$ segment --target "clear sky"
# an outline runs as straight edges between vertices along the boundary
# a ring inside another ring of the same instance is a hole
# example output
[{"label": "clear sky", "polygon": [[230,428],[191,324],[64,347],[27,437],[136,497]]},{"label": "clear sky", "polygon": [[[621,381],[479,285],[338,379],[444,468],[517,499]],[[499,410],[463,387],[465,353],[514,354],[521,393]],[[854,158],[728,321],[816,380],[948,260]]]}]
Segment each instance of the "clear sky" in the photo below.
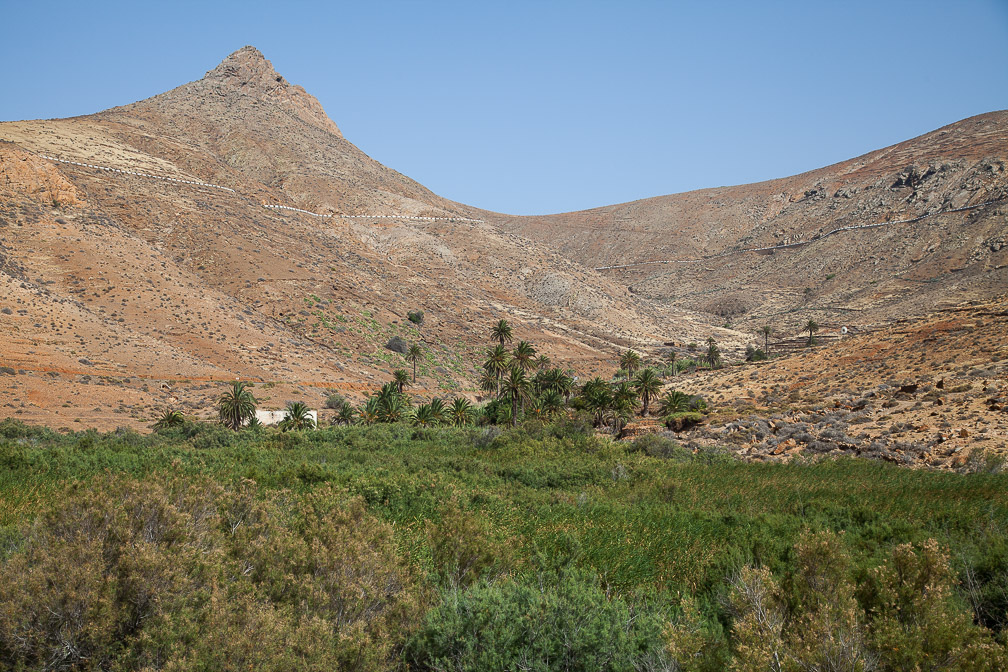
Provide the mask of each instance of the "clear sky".
[{"label": "clear sky", "polygon": [[915,136],[972,115],[1008,107],[1008,0],[791,2],[480,1],[450,2],[59,2],[0,0],[4,32],[0,47],[4,75],[0,98],[0,120],[81,115],[148,97],[200,77],[245,43],[258,47],[282,75],[315,95],[348,139],[372,157],[452,199],[497,211],[528,214],[574,210],[711,186],[751,182],[804,172]]}]

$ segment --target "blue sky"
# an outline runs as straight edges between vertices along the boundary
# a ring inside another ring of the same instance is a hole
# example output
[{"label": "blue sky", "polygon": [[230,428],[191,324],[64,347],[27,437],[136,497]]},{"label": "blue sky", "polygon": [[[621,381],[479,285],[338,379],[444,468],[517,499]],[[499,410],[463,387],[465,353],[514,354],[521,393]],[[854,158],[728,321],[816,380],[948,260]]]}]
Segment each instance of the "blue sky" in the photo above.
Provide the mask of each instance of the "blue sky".
[{"label": "blue sky", "polygon": [[568,211],[711,186],[752,182],[803,172],[891,144],[972,115],[1008,107],[1008,0],[845,2],[390,2],[344,3],[32,2],[0,0],[6,30],[0,48],[5,73],[0,120],[81,115],[151,96],[199,77],[245,43],[257,46],[283,75],[316,96],[347,138],[371,156],[449,198],[493,210],[522,214]]}]

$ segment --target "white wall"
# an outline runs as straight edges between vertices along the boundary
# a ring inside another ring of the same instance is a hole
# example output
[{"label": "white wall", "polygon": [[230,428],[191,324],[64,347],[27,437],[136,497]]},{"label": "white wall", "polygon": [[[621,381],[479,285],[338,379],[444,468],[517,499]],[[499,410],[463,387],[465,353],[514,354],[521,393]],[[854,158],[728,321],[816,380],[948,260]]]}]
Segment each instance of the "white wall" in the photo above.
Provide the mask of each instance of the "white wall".
[{"label": "white wall", "polygon": [[[272,411],[268,410],[256,410],[255,415],[258,420],[264,425],[277,425],[286,418],[287,413],[286,409]],[[312,409],[308,414],[315,423],[316,427],[318,424],[318,412]]]}]

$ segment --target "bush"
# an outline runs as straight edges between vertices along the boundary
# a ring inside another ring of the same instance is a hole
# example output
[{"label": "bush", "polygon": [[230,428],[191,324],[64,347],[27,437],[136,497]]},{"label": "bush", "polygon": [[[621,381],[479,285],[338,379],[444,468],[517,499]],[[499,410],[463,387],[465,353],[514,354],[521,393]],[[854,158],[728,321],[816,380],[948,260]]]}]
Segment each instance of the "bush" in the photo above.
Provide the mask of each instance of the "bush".
[{"label": "bush", "polygon": [[663,420],[665,425],[671,430],[677,432],[683,431],[702,423],[704,418],[702,413],[694,411],[686,411],[669,414]]},{"label": "bush", "polygon": [[485,520],[477,513],[464,510],[457,501],[451,501],[441,512],[441,518],[437,523],[428,521],[427,530],[435,571],[443,586],[454,588],[467,586],[493,572],[498,572],[507,565],[510,552],[509,546],[494,538]]},{"label": "bush", "polygon": [[341,410],[346,402],[345,397],[334,391],[329,391],[325,401],[325,408],[335,410]]},{"label": "bush", "polygon": [[651,457],[666,458],[684,458],[688,456],[689,452],[682,448],[678,442],[669,437],[658,434],[646,434],[635,439],[626,449],[631,452],[642,452]]},{"label": "bush", "polygon": [[418,668],[458,672],[496,670],[611,670],[668,669],[669,664],[662,640],[663,619],[655,612],[618,598],[609,598],[593,577],[566,570],[553,575],[533,577],[528,581],[481,582],[461,592],[445,591],[440,603],[427,614],[418,634],[407,645],[407,661]]},{"label": "bush", "polygon": [[265,499],[250,481],[228,489],[202,479],[160,477],[144,481],[107,477],[69,488],[43,519],[22,529],[20,545],[0,564],[0,669],[240,669],[385,670],[393,666],[406,632],[414,629],[420,602],[415,580],[397,553],[390,526],[365,512],[362,501],[325,488],[295,503],[286,492]]},{"label": "bush", "polygon": [[747,345],[745,353],[745,357],[746,361],[751,362],[762,361],[766,360],[766,355],[764,351],[751,345]]},{"label": "bush", "polygon": [[409,321],[417,325],[422,325],[424,320],[424,311],[420,310],[408,312],[407,316]]}]

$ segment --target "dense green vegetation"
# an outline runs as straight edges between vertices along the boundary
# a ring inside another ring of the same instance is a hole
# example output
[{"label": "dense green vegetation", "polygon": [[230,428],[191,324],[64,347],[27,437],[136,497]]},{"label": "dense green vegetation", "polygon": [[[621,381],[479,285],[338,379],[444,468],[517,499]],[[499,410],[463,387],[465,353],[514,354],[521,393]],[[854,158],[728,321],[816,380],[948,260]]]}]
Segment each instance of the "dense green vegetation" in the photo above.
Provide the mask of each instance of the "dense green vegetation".
[{"label": "dense green vegetation", "polygon": [[[128,431],[62,434],[9,421],[0,422],[0,668],[21,669],[543,669],[623,670],[644,669],[1003,669],[1008,596],[1008,475],[921,472],[860,460],[748,465],[721,453],[688,454],[670,439],[653,435],[625,444],[595,435],[589,421],[526,422],[511,430],[493,426],[413,426],[404,422],[307,430],[230,430],[216,423],[167,423],[151,436]],[[446,419],[472,411],[445,405],[437,411]],[[657,402],[681,408],[689,400],[668,398]]]}]

